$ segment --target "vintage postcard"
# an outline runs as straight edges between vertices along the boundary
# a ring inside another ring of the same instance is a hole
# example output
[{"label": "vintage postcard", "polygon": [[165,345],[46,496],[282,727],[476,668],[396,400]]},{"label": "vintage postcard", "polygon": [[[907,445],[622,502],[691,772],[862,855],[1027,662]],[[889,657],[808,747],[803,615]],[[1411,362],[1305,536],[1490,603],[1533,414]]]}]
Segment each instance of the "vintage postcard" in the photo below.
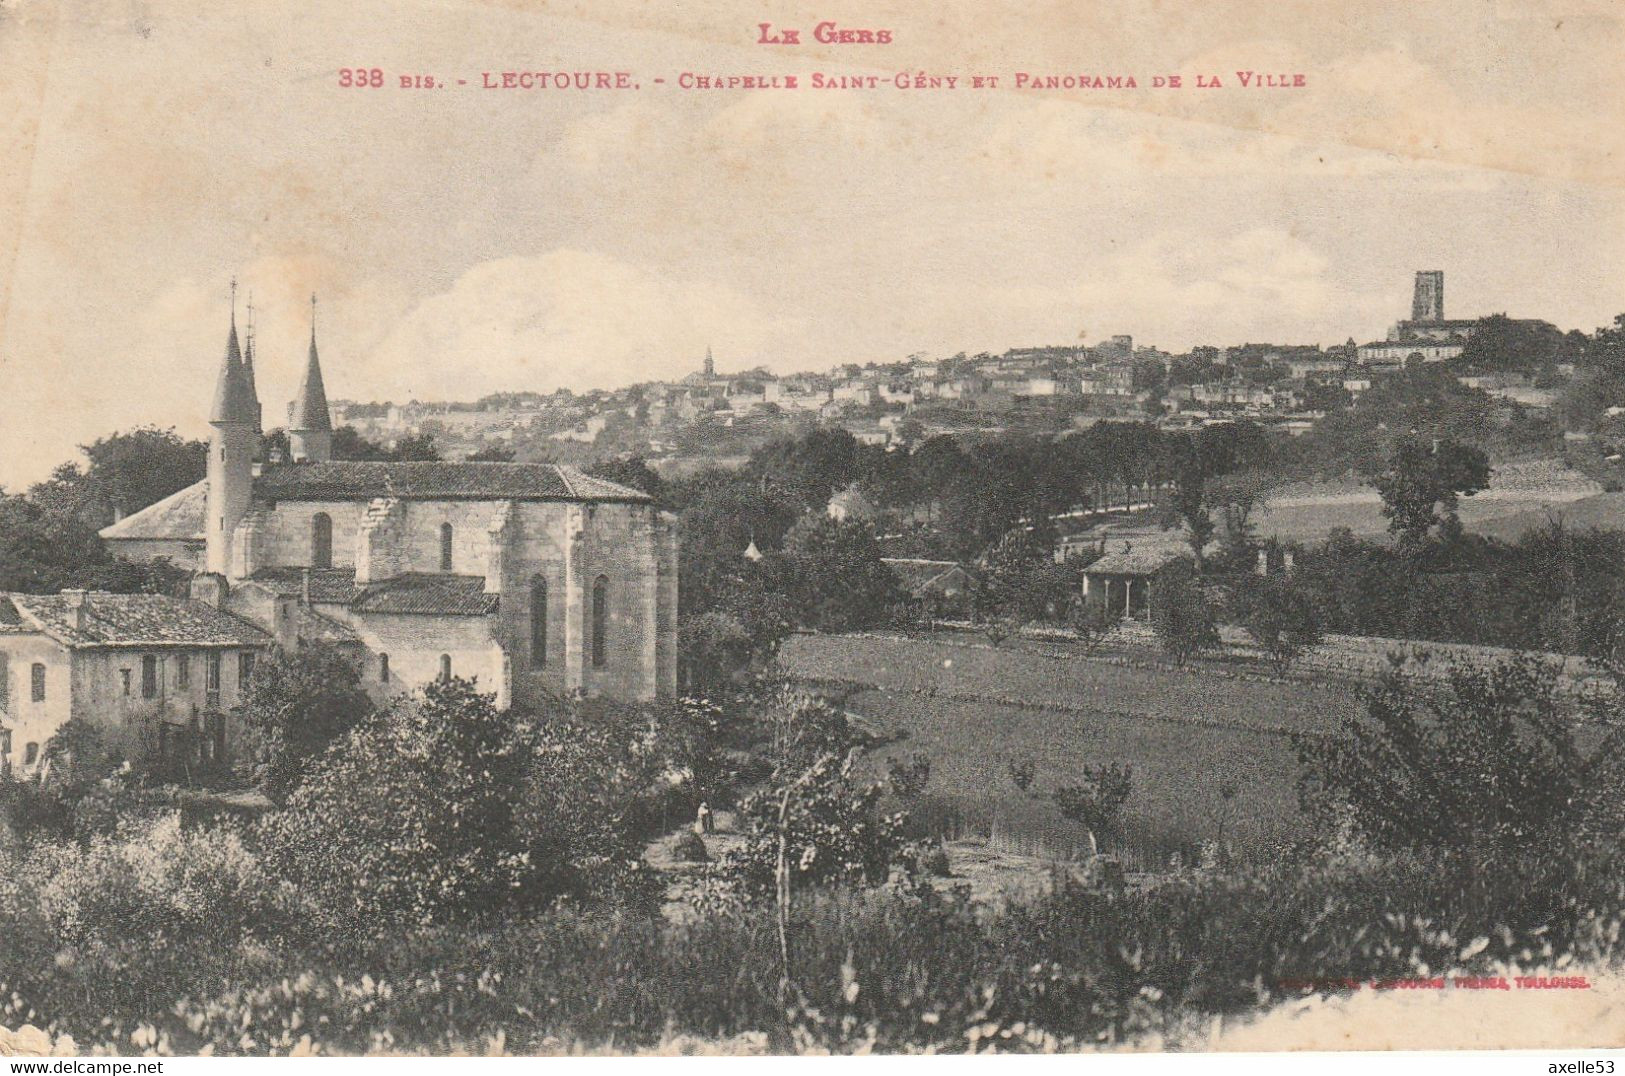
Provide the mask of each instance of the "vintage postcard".
[{"label": "vintage postcard", "polygon": [[1625,1039],[1625,468],[1625,9],[1615,0],[1106,0],[1097,3],[444,0],[0,1],[0,1055],[210,1056],[1125,1053],[1533,1048],[1601,1074]]}]

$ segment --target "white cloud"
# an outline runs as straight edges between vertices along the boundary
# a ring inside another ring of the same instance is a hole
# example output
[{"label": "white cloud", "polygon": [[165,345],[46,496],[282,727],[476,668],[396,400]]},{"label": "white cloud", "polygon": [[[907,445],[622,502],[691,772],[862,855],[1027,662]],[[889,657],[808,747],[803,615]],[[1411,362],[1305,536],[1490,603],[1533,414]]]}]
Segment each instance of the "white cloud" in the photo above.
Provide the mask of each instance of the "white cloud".
[{"label": "white cloud", "polygon": [[733,355],[757,354],[796,331],[792,323],[764,315],[751,299],[728,287],[694,280],[675,281],[644,267],[587,251],[563,249],[540,255],[497,259],[470,268],[446,291],[423,300],[367,355],[356,374],[375,398],[467,399],[496,390],[609,387],[686,372],[709,345]]}]

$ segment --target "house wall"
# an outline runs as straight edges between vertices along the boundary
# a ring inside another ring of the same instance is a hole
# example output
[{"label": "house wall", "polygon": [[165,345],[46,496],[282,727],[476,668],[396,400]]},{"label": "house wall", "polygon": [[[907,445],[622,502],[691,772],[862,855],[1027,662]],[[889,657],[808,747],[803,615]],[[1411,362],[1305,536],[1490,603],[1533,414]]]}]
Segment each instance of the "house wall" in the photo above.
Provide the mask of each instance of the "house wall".
[{"label": "house wall", "polygon": [[[480,690],[497,694],[499,703],[506,703],[509,690],[505,682],[505,656],[496,634],[497,622],[494,617],[391,614],[356,614],[341,606],[322,606],[320,611],[349,625],[360,637],[367,651],[361,659],[362,684],[377,702],[418,689],[440,676],[440,655],[450,655],[452,675],[477,680]],[[381,680],[381,654],[389,655],[389,681]]]},{"label": "house wall", "polygon": [[[0,637],[0,653],[7,664],[8,697],[0,723],[12,731],[11,765],[21,768],[28,743],[43,745],[69,718],[78,718],[102,727],[114,742],[130,750],[141,750],[155,740],[154,720],[185,724],[206,710],[228,711],[240,703],[239,648],[221,648],[220,694],[212,698],[207,689],[207,648],[197,647],[80,649],[71,651],[43,634]],[[142,698],[142,658],[149,653],[158,659],[157,695],[152,699]],[[36,661],[46,665],[46,700],[36,704],[31,697],[31,667]],[[188,687],[179,685],[179,656],[185,654],[190,665]],[[122,670],[130,671],[130,693],[124,693]]]},{"label": "house wall", "polygon": [[[28,743],[36,744],[40,752],[50,737],[71,715],[71,662],[67,649],[43,634],[13,635],[0,636],[0,662],[4,662],[5,699],[0,704],[0,725],[11,731],[11,751],[0,762],[11,766],[14,773],[22,772]],[[31,668],[36,662],[46,666],[46,696],[43,702],[33,702],[31,694]]]},{"label": "house wall", "polygon": [[[245,648],[172,647],[82,650],[74,652],[72,716],[98,724],[130,747],[150,750],[156,746],[158,720],[184,725],[208,711],[228,713],[241,702],[245,686],[240,677],[240,656]],[[141,676],[144,656],[150,654],[158,658],[158,692],[154,699],[143,698]],[[221,657],[220,688],[218,695],[208,692],[208,656],[212,651]],[[179,658],[184,654],[189,666],[189,682],[184,688],[179,683]],[[228,755],[238,735],[235,728],[227,724]],[[124,694],[121,671],[130,670],[130,694]]]}]

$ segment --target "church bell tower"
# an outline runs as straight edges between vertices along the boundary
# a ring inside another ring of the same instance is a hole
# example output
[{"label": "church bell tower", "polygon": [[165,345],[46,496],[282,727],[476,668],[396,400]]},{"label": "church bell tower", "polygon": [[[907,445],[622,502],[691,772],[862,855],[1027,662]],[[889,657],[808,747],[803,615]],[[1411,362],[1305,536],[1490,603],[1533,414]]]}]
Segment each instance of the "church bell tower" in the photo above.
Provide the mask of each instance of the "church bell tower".
[{"label": "church bell tower", "polygon": [[229,571],[232,534],[250,507],[252,497],[253,463],[258,443],[259,408],[247,378],[235,322],[235,284],[233,280],[231,322],[225,352],[218,375],[210,418],[212,428],[207,469],[206,508],[206,570],[223,576]]}]

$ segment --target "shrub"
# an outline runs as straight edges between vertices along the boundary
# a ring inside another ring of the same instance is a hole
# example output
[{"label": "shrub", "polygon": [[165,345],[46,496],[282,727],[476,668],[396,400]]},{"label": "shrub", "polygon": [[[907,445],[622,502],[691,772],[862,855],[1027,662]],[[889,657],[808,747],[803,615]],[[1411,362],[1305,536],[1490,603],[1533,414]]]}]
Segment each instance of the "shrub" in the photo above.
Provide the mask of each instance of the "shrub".
[{"label": "shrub", "polygon": [[1270,659],[1281,674],[1304,649],[1317,645],[1321,638],[1320,615],[1311,594],[1291,580],[1280,576],[1253,576],[1249,575],[1235,596],[1234,616]]},{"label": "shrub", "polygon": [[[1594,837],[1617,838],[1620,810],[1613,792],[1625,776],[1625,725],[1618,720],[1616,697],[1591,704],[1589,715],[1558,693],[1558,668],[1531,657],[1520,657],[1489,668],[1453,667],[1442,686],[1406,677],[1397,661],[1367,698],[1364,714],[1349,718],[1340,734],[1326,739],[1300,739],[1296,745],[1305,768],[1302,795],[1312,810],[1346,804],[1359,831],[1385,847],[1406,849],[1491,849],[1509,853],[1532,845],[1563,849]],[[1589,716],[1601,731],[1585,727]]]},{"label": "shrub", "polygon": [[750,892],[765,892],[774,881],[781,854],[796,887],[837,883],[874,884],[884,881],[904,844],[906,813],[882,814],[877,810],[885,785],[860,781],[856,771],[864,747],[841,713],[820,702],[785,693],[770,704],[772,774],[764,785],[745,797],[739,808],[747,839],[747,848],[724,863],[725,871]]},{"label": "shrub", "polygon": [[282,802],[328,745],[362,721],[373,709],[369,696],[361,685],[359,668],[342,652],[333,646],[301,644],[296,651],[278,651],[257,663],[245,697],[235,712],[242,730],[243,748],[238,764],[241,771],[256,782],[271,799]]},{"label": "shrub", "polygon": [[1085,767],[1080,784],[1057,787],[1052,794],[1062,816],[1087,827],[1093,841],[1115,834],[1122,810],[1132,790],[1132,771],[1130,767],[1111,764]]},{"label": "shrub", "polygon": [[1199,578],[1193,574],[1187,562],[1180,561],[1168,566],[1153,581],[1150,597],[1152,627],[1163,649],[1179,666],[1201,650],[1217,646],[1219,641],[1214,613],[1202,589]]},{"label": "shrub", "polygon": [[709,862],[711,857],[702,836],[690,829],[685,829],[679,835],[672,845],[672,855],[680,861],[695,863]]},{"label": "shrub", "polygon": [[275,868],[309,893],[331,921],[361,928],[462,919],[496,910],[526,889],[538,872],[513,825],[521,800],[523,767],[514,716],[497,711],[492,696],[479,694],[472,683],[456,678],[439,681],[371,716],[333,745],[293,792],[285,809],[264,819],[261,833]]}]

